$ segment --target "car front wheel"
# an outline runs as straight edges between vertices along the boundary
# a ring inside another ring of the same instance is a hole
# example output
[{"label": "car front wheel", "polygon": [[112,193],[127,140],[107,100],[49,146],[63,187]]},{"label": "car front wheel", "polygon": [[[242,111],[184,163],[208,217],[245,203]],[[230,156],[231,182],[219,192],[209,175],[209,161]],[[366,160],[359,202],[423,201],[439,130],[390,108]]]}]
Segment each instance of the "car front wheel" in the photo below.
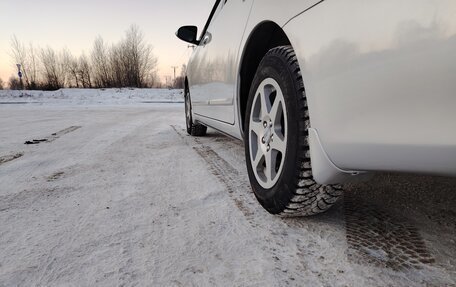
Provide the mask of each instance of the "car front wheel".
[{"label": "car front wheel", "polygon": [[341,187],[337,185],[320,185],[313,180],[308,142],[308,130],[310,123],[308,110],[303,81],[296,56],[291,46],[281,46],[270,50],[265,56],[261,62],[254,78],[249,94],[245,124],[245,150],[248,173],[251,185],[255,195],[263,207],[272,214],[295,216],[306,216],[316,214],[324,211],[331,207],[342,193]]}]

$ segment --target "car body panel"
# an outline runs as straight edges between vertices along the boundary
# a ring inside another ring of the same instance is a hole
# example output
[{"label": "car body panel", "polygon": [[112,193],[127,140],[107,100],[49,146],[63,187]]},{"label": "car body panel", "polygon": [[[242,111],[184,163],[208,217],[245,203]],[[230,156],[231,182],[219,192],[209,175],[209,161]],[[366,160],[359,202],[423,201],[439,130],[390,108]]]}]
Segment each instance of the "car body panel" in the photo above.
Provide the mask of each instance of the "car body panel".
[{"label": "car body panel", "polygon": [[[309,103],[312,128],[317,130],[322,144],[331,161],[341,169],[403,171],[456,175],[456,2],[449,0],[444,1],[416,0],[364,2],[356,0],[326,1],[291,21],[284,28],[298,56]],[[339,11],[356,11],[356,13],[344,14]],[[313,24],[318,22],[318,29],[314,29]]]},{"label": "car body panel", "polygon": [[[239,107],[240,66],[246,44],[256,27],[267,20],[282,27],[296,52],[303,76],[309,107],[313,135],[318,138],[311,141],[319,144],[319,154],[333,165],[331,170],[339,170],[348,174],[356,174],[360,171],[392,171],[419,172],[446,175],[456,175],[456,56],[456,2],[449,0],[434,0],[371,1],[351,0],[341,1],[329,0],[289,1],[285,3],[271,0],[251,0],[251,12],[239,22],[245,21],[244,27],[235,33],[235,45],[218,54],[220,72],[229,71],[221,81],[212,81],[206,72],[196,82],[194,75],[197,65],[192,63],[199,56],[196,50],[190,61],[188,77],[195,111],[194,119],[242,140],[242,132]],[[206,86],[199,92],[206,95],[200,108],[197,100],[194,104],[193,93],[201,82]],[[244,0],[229,0],[232,4],[241,5]],[[217,94],[217,89],[226,91]]]},{"label": "car body panel", "polygon": [[[234,100],[236,83],[236,64],[238,56],[239,46],[243,37],[245,26],[249,16],[253,0],[231,0],[229,1],[221,1],[205,33],[202,37],[201,42],[196,49],[191,61],[189,62],[188,71],[193,108],[195,113],[210,118],[215,118],[226,123],[235,124]],[[237,21],[229,21],[229,20],[235,17]],[[228,21],[230,25],[226,25]]]}]

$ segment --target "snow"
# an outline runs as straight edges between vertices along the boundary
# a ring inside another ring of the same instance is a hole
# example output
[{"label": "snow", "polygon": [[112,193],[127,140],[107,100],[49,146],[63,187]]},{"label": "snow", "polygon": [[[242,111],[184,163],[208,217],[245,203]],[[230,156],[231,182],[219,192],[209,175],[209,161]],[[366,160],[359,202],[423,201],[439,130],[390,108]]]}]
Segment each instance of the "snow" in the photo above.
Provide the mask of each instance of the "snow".
[{"label": "snow", "polygon": [[125,105],[145,103],[179,103],[183,102],[183,94],[182,90],[154,89],[119,88],[117,89],[62,89],[55,91],[28,91],[6,90],[0,90],[0,103],[28,103],[52,105],[89,105],[106,104]]},{"label": "snow", "polygon": [[[66,89],[54,92],[26,92],[31,96],[20,97],[20,92],[0,91],[0,106],[0,264],[0,286],[430,286],[448,286],[456,284],[456,248],[454,244],[455,217],[448,211],[455,205],[454,179],[381,177],[371,183],[352,186],[351,200],[361,199],[377,205],[383,212],[373,212],[374,216],[391,213],[404,217],[408,225],[417,227],[436,262],[416,268],[397,270],[350,259],[351,248],[346,236],[356,218],[345,209],[343,200],[327,213],[310,218],[286,219],[270,215],[260,207],[250,189],[245,166],[243,144],[210,129],[207,137],[194,138],[185,134],[185,121],[181,90],[84,90]],[[386,262],[391,252],[374,245],[364,253]],[[383,222],[373,221],[373,225],[361,226],[365,232],[381,238],[382,234],[373,227]],[[49,139],[38,144],[24,145],[24,141]],[[394,217],[390,216],[387,224],[394,224]],[[28,102],[21,104],[4,104],[7,102]]]}]

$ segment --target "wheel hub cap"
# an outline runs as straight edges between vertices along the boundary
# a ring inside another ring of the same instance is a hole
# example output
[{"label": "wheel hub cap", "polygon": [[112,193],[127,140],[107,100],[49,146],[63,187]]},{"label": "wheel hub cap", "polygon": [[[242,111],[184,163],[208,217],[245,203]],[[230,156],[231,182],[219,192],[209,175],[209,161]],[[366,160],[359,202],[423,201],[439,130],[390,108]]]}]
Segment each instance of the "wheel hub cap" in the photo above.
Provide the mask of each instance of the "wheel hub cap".
[{"label": "wheel hub cap", "polygon": [[267,118],[263,120],[263,125],[264,129],[262,134],[263,134],[262,140],[261,140],[263,152],[269,152],[270,150],[270,145],[273,140],[273,132],[272,128],[273,128],[272,120],[268,118]]}]

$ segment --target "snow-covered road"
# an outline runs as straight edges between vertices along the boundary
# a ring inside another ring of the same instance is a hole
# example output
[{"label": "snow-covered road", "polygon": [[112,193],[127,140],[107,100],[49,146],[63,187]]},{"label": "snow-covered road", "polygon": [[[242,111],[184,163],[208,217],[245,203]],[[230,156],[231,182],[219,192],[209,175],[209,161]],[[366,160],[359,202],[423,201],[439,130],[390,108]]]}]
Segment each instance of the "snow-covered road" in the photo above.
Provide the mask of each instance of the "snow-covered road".
[{"label": "snow-covered road", "polygon": [[32,104],[0,105],[0,286],[441,286],[456,285],[456,180],[447,178],[383,174],[366,183],[349,185],[345,198],[326,214],[310,218],[284,219],[270,215],[259,206],[250,190],[246,173],[242,143],[210,130],[207,137],[193,138],[186,135],[182,104],[135,103],[130,105],[40,105]]}]

